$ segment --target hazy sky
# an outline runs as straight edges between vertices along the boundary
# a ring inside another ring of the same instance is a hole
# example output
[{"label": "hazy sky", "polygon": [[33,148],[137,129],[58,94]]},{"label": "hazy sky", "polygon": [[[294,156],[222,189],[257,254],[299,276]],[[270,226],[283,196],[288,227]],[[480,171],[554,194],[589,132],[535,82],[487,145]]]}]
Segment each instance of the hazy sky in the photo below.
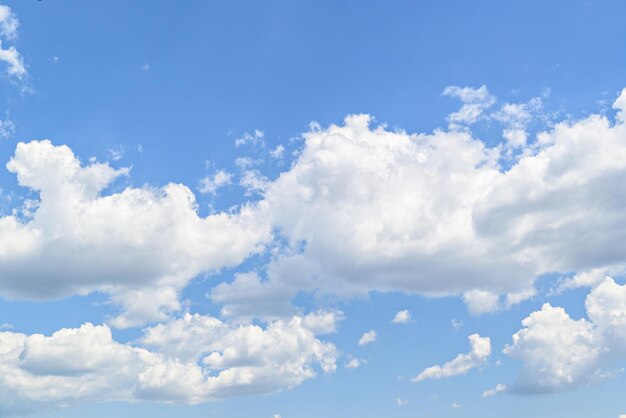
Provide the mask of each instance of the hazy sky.
[{"label": "hazy sky", "polygon": [[623,391],[626,384],[626,82],[626,4],[620,1],[385,1],[152,1],[4,0],[0,12],[0,232],[0,416],[79,417],[369,418],[392,417],[571,418],[618,417],[626,412]]}]

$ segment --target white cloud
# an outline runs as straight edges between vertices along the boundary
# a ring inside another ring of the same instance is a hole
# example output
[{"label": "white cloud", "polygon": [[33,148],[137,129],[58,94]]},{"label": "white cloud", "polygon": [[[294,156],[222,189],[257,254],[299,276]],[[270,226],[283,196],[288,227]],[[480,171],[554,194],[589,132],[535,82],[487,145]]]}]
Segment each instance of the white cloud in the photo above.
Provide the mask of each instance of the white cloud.
[{"label": "white cloud", "polygon": [[48,141],[34,141],[29,143],[18,143],[14,157],[7,165],[8,170],[17,174],[19,185],[39,192],[39,204],[31,219],[23,221],[12,215],[0,217],[0,294],[10,298],[47,299],[99,290],[110,295],[112,301],[122,305],[124,311],[110,323],[123,327],[166,318],[168,313],[180,309],[178,294],[198,273],[214,271],[222,267],[236,265],[249,255],[261,249],[260,244],[269,237],[269,229],[255,207],[245,206],[232,213],[219,213],[202,218],[197,215],[194,194],[182,184],[169,184],[160,189],[128,187],[120,192],[103,195],[102,190],[118,177],[129,174],[127,169],[113,169],[108,164],[94,163],[83,166],[67,146],[54,146]]},{"label": "white cloud", "polygon": [[447,86],[442,93],[447,96],[459,98],[464,103],[460,110],[447,116],[451,128],[458,127],[459,124],[470,124],[474,123],[480,119],[484,111],[494,105],[496,101],[495,97],[490,94],[484,85],[477,89],[469,87]]},{"label": "white cloud", "polygon": [[363,364],[364,364],[364,361],[357,358],[352,358],[345,364],[345,368],[350,369],[355,369],[359,367]]},{"label": "white cloud", "polygon": [[214,195],[218,189],[232,183],[232,176],[228,171],[220,170],[211,176],[207,176],[203,178],[200,182],[199,191],[204,194],[208,193]]},{"label": "white cloud", "polygon": [[[499,165],[503,147],[489,147],[466,131],[436,131],[431,134],[412,134],[371,126],[369,116],[349,116],[343,126],[315,127],[303,136],[303,148],[290,168],[273,181],[248,168],[241,183],[262,196],[259,202],[231,214],[222,213],[202,218],[196,214],[194,195],[183,185],[171,184],[161,189],[127,188],[121,192],[101,195],[105,187],[127,171],[96,163],[82,167],[68,147],[54,147],[48,142],[21,143],[8,167],[17,174],[20,184],[40,192],[40,203],[31,220],[24,222],[15,216],[0,217],[0,294],[6,297],[47,298],[104,290],[127,311],[113,323],[124,326],[164,318],[179,307],[178,294],[196,275],[238,263],[270,241],[270,231],[276,232],[266,273],[253,276],[238,276],[230,283],[222,283],[209,294],[214,302],[221,303],[224,316],[284,316],[295,312],[290,300],[301,291],[350,297],[374,291],[401,291],[432,296],[463,295],[474,314],[496,309],[502,299],[504,307],[532,296],[535,277],[548,272],[576,273],[625,266],[626,213],[622,212],[626,169],[626,127],[618,113],[618,124],[596,114],[575,122],[561,123],[521,146],[519,161],[508,169]],[[487,90],[453,89],[447,91],[472,104],[493,102]],[[625,92],[613,105],[620,113],[624,107]]]},{"label": "white cloud", "polygon": [[[8,65],[7,74],[18,79],[22,79],[26,76],[27,72],[20,54],[13,45],[5,49],[2,46],[2,41],[0,41],[0,61],[5,61]],[[11,8],[5,5],[0,5],[0,37],[7,41],[13,41],[17,36],[17,32],[19,25],[19,21],[11,9]]]},{"label": "white cloud", "polygon": [[462,406],[462,404],[455,402],[454,401],[451,405],[451,408],[456,409],[460,409]]},{"label": "white cloud", "polygon": [[151,350],[138,346],[119,343],[113,340],[110,329],[105,325],[97,326],[87,323],[78,328],[62,329],[49,336],[37,334],[29,335],[11,332],[0,332],[0,412],[13,412],[45,406],[62,406],[88,402],[99,402],[117,400],[154,400],[181,403],[194,403],[245,394],[271,393],[296,386],[315,375],[314,366],[318,366],[326,373],[334,372],[337,353],[334,345],[317,340],[310,331],[302,327],[302,319],[298,317],[269,324],[265,329],[251,325],[232,327],[214,318],[188,314],[183,317],[148,329],[142,341],[150,346]]},{"label": "white cloud", "polygon": [[615,101],[612,106],[616,111],[616,119],[622,123],[626,123],[626,88],[624,88],[618,97]]},{"label": "white cloud", "polygon": [[[477,314],[518,303],[534,295],[533,281],[541,274],[557,272],[570,273],[626,264],[626,252],[621,244],[626,238],[626,213],[620,210],[626,191],[621,180],[626,174],[626,125],[595,114],[578,121],[556,124],[555,128],[521,144],[517,163],[504,169],[499,162],[507,151],[501,147],[490,148],[466,131],[436,131],[431,134],[410,134],[371,126],[368,115],[349,116],[343,125],[314,130],[303,135],[304,146],[294,164],[274,181],[251,176],[261,193],[275,230],[287,248],[274,254],[269,266],[280,274],[268,275],[263,289],[321,292],[347,298],[373,291],[401,291],[431,295],[464,295],[472,312]],[[467,100],[486,100],[488,92],[456,91]],[[279,267],[293,262],[303,267],[298,270]]]},{"label": "white cloud", "polygon": [[108,154],[109,158],[113,161],[117,161],[121,160],[124,156],[126,151],[125,147],[121,145],[117,145],[108,149]]},{"label": "white cloud", "polygon": [[514,385],[510,386],[507,390],[514,393],[527,394],[557,392],[572,389],[610,377],[614,372],[615,364],[626,359],[626,285],[620,285],[608,276],[588,294],[585,303],[588,319],[572,319],[562,308],[544,304],[541,310],[534,312],[522,321],[523,328],[513,335],[513,343],[505,348],[505,353],[523,362],[520,375]]},{"label": "white cloud", "polygon": [[377,338],[377,334],[374,330],[370,330],[370,331],[364,333],[359,340],[358,343],[359,346],[362,346],[375,342]]},{"label": "white cloud", "polygon": [[270,155],[274,158],[279,159],[283,157],[285,151],[285,147],[282,145],[278,145],[276,148],[271,151],[270,150]]},{"label": "white cloud", "polygon": [[483,397],[491,397],[504,392],[506,391],[506,385],[501,384],[497,384],[494,388],[486,390],[483,393]]},{"label": "white cloud", "polygon": [[533,313],[522,322],[524,328],[513,335],[513,343],[505,348],[505,353],[524,362],[520,377],[515,385],[511,386],[510,391],[518,393],[538,393],[559,391],[577,386],[581,380],[589,380],[598,366],[601,353],[596,334],[591,323],[583,319],[577,320],[572,319],[562,308],[555,308],[548,304],[544,304],[541,310]]},{"label": "white cloud", "polygon": [[2,41],[0,41],[0,61],[4,61],[8,64],[7,75],[15,77],[19,79],[23,78],[27,73],[26,69],[24,65],[23,60],[19,52],[18,52],[13,45],[6,49],[2,47]]},{"label": "white cloud", "polygon": [[0,139],[8,139],[14,137],[15,133],[15,126],[14,122],[7,117],[6,119],[2,120],[0,120]]},{"label": "white cloud", "polygon": [[6,39],[12,40],[17,37],[17,31],[19,27],[19,22],[16,16],[8,6],[4,5],[0,5],[0,36]]},{"label": "white cloud", "polygon": [[473,334],[468,337],[471,347],[471,351],[467,354],[460,354],[454,359],[446,363],[442,366],[437,365],[429,367],[410,380],[413,382],[419,382],[428,379],[440,379],[465,374],[472,369],[483,365],[491,354],[491,343],[489,337],[482,337],[477,334]]},{"label": "white cloud", "polygon": [[235,146],[239,147],[243,145],[255,145],[264,146],[264,132],[259,130],[255,130],[251,133],[247,133],[249,132],[244,133],[244,135],[239,138],[235,139]]},{"label": "white cloud", "polygon": [[497,310],[499,306],[499,297],[498,295],[488,291],[478,290],[474,290],[464,293],[463,298],[471,315],[479,315]]},{"label": "white cloud", "polygon": [[411,321],[411,316],[409,311],[407,310],[402,310],[398,312],[397,312],[395,316],[392,321],[392,323],[400,324],[407,323]]}]

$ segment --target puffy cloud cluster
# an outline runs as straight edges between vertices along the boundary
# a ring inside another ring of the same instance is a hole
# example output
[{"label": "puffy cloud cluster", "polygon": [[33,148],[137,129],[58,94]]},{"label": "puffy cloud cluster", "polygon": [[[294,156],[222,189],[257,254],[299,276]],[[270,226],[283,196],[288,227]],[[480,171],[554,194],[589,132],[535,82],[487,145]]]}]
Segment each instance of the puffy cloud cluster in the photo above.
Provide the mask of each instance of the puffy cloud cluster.
[{"label": "puffy cloud cluster", "polygon": [[[623,119],[625,92],[615,102],[617,124],[597,114],[575,122],[563,122],[523,146],[514,165],[505,170],[500,164],[504,148],[488,146],[465,130],[436,131],[431,134],[411,134],[372,126],[369,116],[349,116],[343,126],[315,127],[304,135],[304,146],[292,166],[273,181],[255,177],[255,190],[260,190],[263,199],[234,213],[220,213],[202,218],[196,214],[194,195],[183,185],[171,184],[161,188],[127,188],[117,193],[105,193],[111,182],[128,171],[96,163],[83,166],[67,147],[39,141],[19,145],[7,168],[17,174],[19,184],[39,192],[40,199],[31,219],[20,219],[15,215],[0,217],[0,294],[6,297],[47,298],[98,290],[106,292],[125,310],[112,324],[129,327],[147,320],[162,320],[179,308],[178,293],[196,275],[239,263],[270,240],[270,230],[274,229],[284,244],[274,254],[263,276],[256,273],[239,273],[233,282],[220,284],[209,295],[214,302],[222,304],[224,316],[277,318],[297,312],[289,301],[299,292],[316,291],[349,297],[373,291],[402,291],[432,295],[463,295],[472,313],[489,312],[532,296],[535,277],[548,272],[579,272],[624,268],[626,253],[621,244],[626,237],[626,214],[623,210],[623,179],[626,174],[626,125]],[[465,101],[488,101],[488,91],[453,90]],[[507,118],[527,118],[529,109],[510,108]]]},{"label": "puffy cloud cluster", "polygon": [[609,377],[614,371],[615,364],[626,359],[626,285],[619,285],[612,278],[608,277],[587,295],[585,303],[588,319],[572,319],[562,308],[544,304],[541,310],[532,313],[522,322],[523,328],[513,335],[513,343],[505,348],[505,353],[523,362],[520,375],[515,384],[508,387],[507,392],[526,394],[557,392],[571,389]]},{"label": "puffy cloud cluster", "polygon": [[30,218],[20,219],[16,214],[0,217],[0,295],[13,298],[40,299],[87,293],[96,290],[107,292],[125,311],[111,323],[123,327],[166,318],[169,312],[181,309],[177,294],[198,274],[238,264],[251,254],[261,249],[261,245],[269,236],[269,228],[253,206],[245,206],[235,213],[219,213],[202,218],[197,215],[194,194],[182,184],[169,184],[160,189],[127,187],[119,192],[104,192],[115,179],[128,173],[128,169],[113,169],[108,164],[94,163],[83,166],[67,146],[53,146],[49,141],[34,141],[29,143],[19,143],[7,168],[17,175],[18,183],[39,193],[38,206]]},{"label": "puffy cloud cluster", "polygon": [[477,334],[473,334],[468,337],[471,347],[470,353],[464,354],[460,354],[452,360],[444,364],[443,366],[437,365],[432,366],[425,369],[411,380],[413,382],[418,382],[429,379],[440,379],[465,374],[474,368],[482,366],[491,354],[491,342],[489,337],[482,337]]},{"label": "puffy cloud cluster", "polygon": [[300,317],[271,323],[266,328],[250,325],[232,327],[212,317],[186,314],[182,317],[146,330],[141,342],[153,349],[119,343],[113,340],[109,327],[105,325],[95,326],[88,323],[73,329],[62,329],[49,336],[38,334],[30,335],[0,331],[0,416],[5,411],[25,413],[42,406],[61,406],[93,401],[130,400],[156,400],[183,403],[193,403],[244,394],[270,393],[295,386],[314,376],[316,364],[327,374],[336,370],[337,349],[331,344],[320,341],[312,330],[305,326],[306,320]]}]

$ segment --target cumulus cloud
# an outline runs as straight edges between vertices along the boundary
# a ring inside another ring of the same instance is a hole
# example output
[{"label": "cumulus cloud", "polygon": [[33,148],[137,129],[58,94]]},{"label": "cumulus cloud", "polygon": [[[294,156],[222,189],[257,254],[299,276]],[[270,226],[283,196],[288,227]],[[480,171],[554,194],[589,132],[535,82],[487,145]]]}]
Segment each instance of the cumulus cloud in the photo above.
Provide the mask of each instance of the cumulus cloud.
[{"label": "cumulus cloud", "polygon": [[116,326],[124,327],[166,318],[169,312],[180,309],[178,294],[198,273],[215,271],[226,266],[237,265],[249,255],[261,249],[261,243],[269,237],[269,229],[253,206],[244,206],[232,213],[220,213],[201,218],[196,211],[195,196],[182,184],[169,184],[162,188],[126,188],[119,192],[104,193],[105,189],[118,177],[128,175],[128,169],[115,169],[104,163],[82,164],[67,146],[54,146],[49,140],[18,144],[14,156],[7,165],[8,170],[17,175],[18,184],[39,193],[38,205],[31,218],[21,219],[14,215],[0,217],[0,295],[10,298],[47,299],[99,290],[109,294],[112,301],[124,307],[122,314],[110,322]]},{"label": "cumulus cloud", "polygon": [[194,403],[245,394],[270,393],[293,387],[314,376],[316,366],[326,373],[335,372],[337,351],[333,345],[318,340],[310,330],[302,326],[303,319],[295,316],[290,320],[271,323],[265,328],[252,325],[232,327],[212,317],[187,314],[182,317],[146,330],[141,342],[151,348],[127,344],[121,344],[113,340],[109,327],[105,325],[95,326],[88,323],[78,328],[62,329],[49,336],[38,334],[28,335],[11,332],[0,332],[0,412],[24,412],[46,406],[64,406],[87,402],[121,400],[155,400],[182,403]]},{"label": "cumulus cloud", "polygon": [[588,319],[572,319],[562,308],[544,304],[541,310],[534,312],[522,321],[523,328],[513,335],[512,344],[506,347],[504,352],[513,358],[522,361],[522,368],[517,381],[506,390],[520,394],[529,394],[559,392],[572,389],[608,378],[614,373],[615,364],[626,359],[626,285],[620,285],[608,276],[588,294],[585,303]]},{"label": "cumulus cloud", "polygon": [[[626,252],[621,244],[626,238],[626,213],[622,210],[625,193],[623,179],[626,174],[626,124],[620,121],[625,93],[613,105],[619,111],[616,124],[598,115],[561,123],[529,140],[511,138],[521,150],[514,164],[503,166],[500,161],[508,151],[501,146],[489,147],[466,130],[436,131],[430,134],[411,134],[374,126],[366,114],[347,117],[343,126],[332,125],[325,129],[315,126],[303,136],[303,148],[290,168],[273,181],[256,181],[275,230],[285,248],[274,253],[268,268],[273,271],[257,290],[261,292],[296,295],[299,291],[315,291],[349,297],[373,291],[401,291],[431,295],[463,295],[472,313],[479,314],[515,304],[534,295],[533,281],[542,274],[557,272],[568,274],[626,265]],[[453,90],[467,101],[487,101],[488,91]],[[528,109],[510,108],[507,113],[512,121],[525,120]]]},{"label": "cumulus cloud", "polygon": [[411,321],[411,316],[409,311],[407,310],[400,310],[402,311],[398,311],[392,321],[392,323],[400,324],[407,323]]},{"label": "cumulus cloud", "polygon": [[437,365],[429,367],[410,380],[413,382],[418,382],[429,379],[440,379],[465,374],[474,368],[482,366],[491,354],[491,342],[489,337],[482,337],[477,334],[473,334],[468,337],[471,347],[470,353],[465,354],[461,354],[452,360],[446,363],[442,366]]},{"label": "cumulus cloud", "polygon": [[370,330],[370,331],[364,333],[360,338],[358,342],[358,346],[362,346],[375,342],[377,338],[377,334],[374,330]]},{"label": "cumulus cloud", "polygon": [[[69,148],[41,140],[19,145],[7,168],[17,175],[20,184],[39,193],[39,200],[27,220],[13,215],[0,218],[0,295],[16,298],[48,298],[103,290],[125,310],[112,324],[128,326],[151,320],[162,320],[181,307],[177,294],[198,274],[236,265],[270,241],[272,230],[277,238],[265,274],[239,273],[232,282],[219,284],[209,295],[225,316],[279,318],[298,312],[290,300],[301,291],[349,297],[375,291],[401,291],[431,295],[462,295],[472,313],[480,314],[532,297],[535,277],[548,272],[585,272],[626,266],[626,254],[621,244],[626,238],[626,214],[621,210],[626,160],[626,125],[622,121],[625,92],[613,104],[618,113],[616,124],[596,114],[575,122],[560,123],[525,144],[515,165],[501,167],[502,147],[489,147],[466,131],[436,131],[431,134],[411,134],[373,126],[368,115],[349,116],[343,126],[315,127],[303,136],[303,147],[292,166],[272,181],[249,168],[241,183],[260,194],[260,200],[233,213],[220,213],[203,218],[196,215],[194,195],[182,184],[169,184],[162,188],[128,188],[116,193],[103,192],[115,179],[129,172],[96,162],[83,166]],[[487,100],[488,92],[454,91],[468,101]],[[227,176],[213,176],[210,189],[224,183]]]},{"label": "cumulus cloud", "polygon": [[[96,163],[83,166],[69,148],[42,141],[19,145],[7,167],[18,176],[19,184],[39,192],[39,201],[28,220],[9,215],[0,219],[0,294],[10,298],[50,298],[99,290],[105,292],[126,311],[112,323],[123,327],[149,320],[161,320],[180,307],[177,294],[198,274],[237,264],[271,240],[270,230],[277,238],[265,274],[241,273],[230,283],[222,283],[210,292],[211,299],[221,305],[224,316],[278,318],[298,312],[290,300],[301,291],[349,297],[375,291],[401,291],[431,295],[462,295],[472,313],[480,314],[532,297],[535,278],[547,272],[582,272],[625,267],[626,254],[621,244],[626,238],[626,215],[622,210],[623,178],[626,173],[626,125],[621,120],[626,92],[616,100],[617,124],[597,115],[558,125],[525,144],[515,165],[501,167],[502,147],[489,147],[466,131],[436,131],[431,134],[411,134],[373,126],[368,115],[349,116],[343,126],[315,127],[303,136],[303,147],[291,167],[272,181],[249,168],[241,183],[260,194],[258,203],[243,206],[234,213],[221,213],[202,218],[196,214],[194,196],[185,186],[173,183],[162,188],[129,188],[117,193],[102,193],[118,177],[128,175],[127,170]],[[485,100],[488,93],[454,90],[466,100]]]}]

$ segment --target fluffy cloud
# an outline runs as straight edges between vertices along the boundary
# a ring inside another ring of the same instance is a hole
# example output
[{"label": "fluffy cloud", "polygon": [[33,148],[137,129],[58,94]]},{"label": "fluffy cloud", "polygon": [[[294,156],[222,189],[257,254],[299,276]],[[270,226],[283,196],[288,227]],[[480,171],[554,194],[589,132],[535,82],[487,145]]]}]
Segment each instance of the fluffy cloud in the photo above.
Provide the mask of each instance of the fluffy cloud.
[{"label": "fluffy cloud", "polygon": [[506,390],[520,394],[529,394],[564,391],[607,378],[614,372],[615,364],[626,359],[626,285],[618,285],[612,278],[608,277],[590,292],[585,303],[588,319],[572,319],[562,308],[544,304],[541,310],[531,314],[522,322],[523,328],[513,335],[513,343],[505,348],[505,353],[522,362],[522,368],[518,380]]},{"label": "fluffy cloud", "polygon": [[473,334],[468,337],[471,347],[470,353],[465,354],[461,354],[452,360],[446,363],[442,366],[437,365],[429,367],[410,380],[413,382],[419,382],[428,379],[440,379],[465,374],[474,368],[482,366],[491,354],[491,343],[489,337],[482,337],[477,334]]},{"label": "fluffy cloud", "polygon": [[476,290],[468,291],[463,295],[463,299],[467,306],[470,313],[474,315],[478,315],[489,312],[495,311],[499,305],[499,297],[498,295],[488,291]]},{"label": "fluffy cloud", "polygon": [[251,325],[232,327],[214,318],[188,314],[183,317],[147,330],[141,341],[152,349],[115,342],[112,338],[110,329],[106,325],[96,326],[88,323],[76,329],[61,329],[50,336],[0,332],[0,411],[24,412],[44,406],[61,406],[93,401],[128,400],[155,400],[185,403],[193,403],[244,394],[270,393],[295,386],[315,375],[314,365],[318,365],[326,373],[334,372],[336,365],[337,352],[334,345],[317,340],[313,332],[303,326],[303,319],[298,317],[269,324],[265,329]]},{"label": "fluffy cloud", "polygon": [[411,318],[410,313],[408,310],[402,310],[398,312],[397,312],[392,322],[393,323],[399,324],[406,323],[410,322]]},{"label": "fluffy cloud", "polygon": [[370,330],[370,331],[364,333],[360,338],[358,342],[358,346],[362,346],[375,342],[377,338],[377,334],[374,330]]},{"label": "fluffy cloud", "polygon": [[[603,116],[593,115],[577,121],[557,123],[554,128],[523,142],[519,133],[509,137],[518,149],[512,164],[501,162],[511,156],[506,146],[489,147],[466,130],[435,131],[431,134],[411,134],[373,126],[367,115],[349,116],[343,126],[315,127],[303,136],[304,145],[293,166],[274,181],[265,181],[259,187],[273,226],[286,243],[282,252],[275,252],[265,280],[257,282],[256,295],[278,295],[285,300],[301,291],[315,291],[349,297],[373,291],[401,291],[431,295],[463,295],[472,313],[478,314],[509,306],[534,295],[533,282],[542,274],[560,272],[568,274],[607,268],[619,269],[626,265],[626,252],[621,244],[626,238],[626,213],[622,210],[626,193],[622,179],[626,176],[626,125],[623,121],[626,100],[624,91],[613,105],[618,111],[615,124]],[[499,118],[521,128],[540,103],[507,107]],[[454,94],[467,101],[491,102],[487,91],[454,89]],[[228,284],[221,288],[219,302],[228,308],[231,299],[236,306],[237,292],[226,292]]]},{"label": "fluffy cloud", "polygon": [[496,98],[489,93],[485,85],[477,89],[467,87],[449,86],[444,89],[443,94],[452,97],[457,97],[464,103],[460,110],[449,115],[448,119],[451,128],[455,128],[460,124],[471,124],[479,120],[485,110],[496,104]]},{"label": "fluffy cloud", "polygon": [[39,192],[38,206],[30,219],[21,219],[14,215],[0,217],[0,295],[12,298],[43,299],[90,292],[96,290],[108,293],[113,301],[123,306],[124,312],[111,322],[117,326],[128,326],[165,318],[169,312],[179,309],[178,293],[189,281],[202,272],[211,272],[226,266],[236,265],[252,253],[261,249],[260,244],[269,237],[269,229],[254,207],[245,206],[235,213],[220,213],[202,218],[197,215],[194,195],[182,184],[169,184],[160,189],[128,187],[119,192],[103,192],[117,177],[128,175],[128,169],[113,169],[108,164],[94,163],[83,166],[67,146],[53,146],[49,141],[35,141],[28,143],[19,143],[7,168],[16,175],[20,185]]},{"label": "fluffy cloud", "polygon": [[219,170],[214,175],[205,177],[200,181],[199,192],[204,193],[215,194],[218,189],[231,183],[232,181],[232,175],[224,170]]},{"label": "fluffy cloud", "polygon": [[[252,171],[241,182],[261,194],[261,200],[234,213],[221,213],[202,218],[197,215],[193,194],[183,185],[171,184],[160,189],[128,188],[116,193],[103,192],[115,179],[128,171],[95,163],[83,167],[68,147],[55,147],[46,141],[19,144],[8,166],[22,185],[39,192],[40,199],[31,219],[21,219],[15,215],[0,218],[0,294],[6,297],[47,298],[98,290],[106,292],[126,311],[112,323],[123,327],[149,320],[161,320],[180,307],[177,294],[199,273],[237,264],[270,240],[270,229],[276,232],[275,250],[264,274],[239,273],[232,283],[221,283],[209,295],[221,307],[224,316],[279,318],[298,312],[290,300],[301,291],[350,297],[374,291],[401,291],[431,295],[462,295],[473,313],[487,312],[532,297],[535,277],[548,272],[585,272],[597,269],[619,269],[626,265],[626,254],[621,244],[626,238],[622,179],[626,174],[625,91],[615,102],[617,124],[597,114],[578,121],[559,124],[522,145],[514,164],[506,169],[499,164],[506,150],[499,146],[490,148],[466,130],[436,131],[431,134],[411,134],[372,126],[369,116],[349,116],[343,126],[315,127],[304,135],[303,147],[291,167],[273,182]],[[492,102],[486,89],[448,91],[467,102]],[[525,121],[532,107],[506,107],[507,118]]]}]

